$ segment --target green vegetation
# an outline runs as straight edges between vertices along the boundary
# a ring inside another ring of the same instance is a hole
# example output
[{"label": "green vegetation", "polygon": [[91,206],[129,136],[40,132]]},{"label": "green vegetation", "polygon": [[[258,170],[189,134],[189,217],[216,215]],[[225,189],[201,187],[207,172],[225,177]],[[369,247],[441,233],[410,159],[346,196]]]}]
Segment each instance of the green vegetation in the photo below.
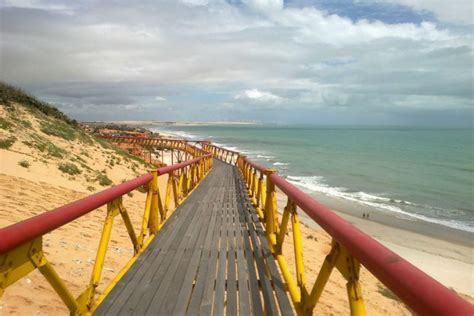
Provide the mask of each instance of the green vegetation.
[{"label": "green vegetation", "polygon": [[73,140],[76,138],[76,134],[75,129],[65,123],[59,122],[44,121],[42,122],[41,123],[41,131],[48,135],[50,135],[60,137],[66,140]]},{"label": "green vegetation", "polygon": [[0,117],[0,128],[6,130],[10,130],[11,127],[13,127],[13,124],[9,121],[5,119]]},{"label": "green vegetation", "polygon": [[29,168],[30,167],[30,163],[26,160],[21,160],[23,161],[19,161],[18,164],[23,167],[25,168]]},{"label": "green vegetation", "polygon": [[3,149],[8,149],[15,143],[16,139],[16,137],[12,136],[4,139],[0,139],[0,148]]},{"label": "green vegetation", "polygon": [[78,131],[77,135],[80,141],[88,145],[93,145],[94,143],[94,141],[92,137],[84,132],[85,131],[79,130]]},{"label": "green vegetation", "polygon": [[62,163],[58,165],[58,169],[67,174],[72,175],[80,174],[81,172],[81,171],[75,164],[71,163]]},{"label": "green vegetation", "polygon": [[[0,106],[3,111],[0,120],[0,130],[8,131],[8,135],[3,135],[0,139],[0,148],[9,149],[17,142],[21,142],[34,152],[30,155],[38,156],[36,160],[46,164],[50,163],[54,164],[71,179],[80,174],[90,183],[88,190],[96,192],[96,185],[107,186],[114,184],[107,175],[106,171],[119,165],[130,168],[137,174],[145,167],[150,165],[138,157],[134,156],[103,139],[89,134],[78,127],[77,122],[70,119],[55,107],[45,102],[40,101],[21,90],[7,84],[0,82]],[[94,151],[99,152],[102,157],[107,156],[106,166],[92,161]],[[17,162],[20,166],[27,168],[34,164],[33,160],[27,158],[31,161],[26,161]],[[51,139],[45,135],[55,136],[70,142],[69,144],[64,144],[56,139]],[[140,188],[141,191],[146,192],[146,188]]]},{"label": "green vegetation", "polygon": [[388,298],[396,301],[400,301],[400,299],[389,289],[384,286],[379,286],[378,292],[382,294],[384,296]]},{"label": "green vegetation", "polygon": [[4,105],[8,110],[13,110],[13,103],[18,103],[24,105],[29,110],[38,112],[50,117],[53,117],[74,126],[77,125],[77,122],[68,118],[65,114],[60,111],[55,107],[45,102],[40,101],[20,89],[7,84],[3,82],[0,82],[0,103]]},{"label": "green vegetation", "polygon": [[93,192],[96,190],[95,187],[91,186],[89,186],[88,185],[87,190]]},{"label": "green vegetation", "polygon": [[79,153],[83,156],[91,158],[90,157],[90,155],[85,151],[81,151],[81,153]]},{"label": "green vegetation", "polygon": [[102,187],[103,186],[107,186],[112,184],[112,181],[108,178],[106,174],[98,174],[96,178],[96,179]]},{"label": "green vegetation", "polygon": [[147,193],[148,191],[148,186],[141,186],[137,188],[138,191],[142,193]]},{"label": "green vegetation", "polygon": [[67,152],[63,149],[49,142],[45,142],[47,143],[37,143],[36,142],[35,147],[42,152],[46,152],[50,156],[58,158],[63,158],[64,156]]},{"label": "green vegetation", "polygon": [[32,125],[30,121],[18,119],[17,121],[19,125],[20,125],[25,128],[32,128]]}]

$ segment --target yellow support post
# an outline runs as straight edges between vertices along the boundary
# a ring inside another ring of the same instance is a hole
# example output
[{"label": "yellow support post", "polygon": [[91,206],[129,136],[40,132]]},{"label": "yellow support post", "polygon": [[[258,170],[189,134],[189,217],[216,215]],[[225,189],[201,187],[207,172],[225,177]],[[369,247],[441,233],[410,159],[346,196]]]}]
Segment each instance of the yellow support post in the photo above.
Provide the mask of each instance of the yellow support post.
[{"label": "yellow support post", "polygon": [[162,208],[161,204],[161,197],[159,193],[158,186],[158,174],[156,169],[151,171],[153,177],[149,188],[149,193],[151,196],[151,203],[149,215],[149,221],[148,226],[150,234],[155,234],[159,229],[160,223],[159,212],[163,216],[161,208]]},{"label": "yellow support post", "polygon": [[273,253],[276,242],[276,238],[275,234],[277,233],[275,225],[275,220],[277,208],[276,196],[276,192],[274,183],[270,180],[270,175],[276,171],[272,169],[267,169],[266,173],[267,179],[267,183],[266,187],[267,191],[266,197],[265,214],[266,224],[265,226],[267,234],[268,239]]},{"label": "yellow support post", "polygon": [[257,193],[257,170],[255,169],[254,168],[252,176],[251,195],[251,201],[254,206],[257,206],[257,201],[256,197]]},{"label": "yellow support post", "polygon": [[170,172],[170,176],[172,179],[172,186],[174,201],[174,208],[177,208],[179,205],[180,204],[178,190],[176,180],[176,176],[173,171],[171,174]]},{"label": "yellow support post", "polygon": [[261,221],[265,220],[264,219],[262,209],[262,204],[261,200],[263,185],[262,187],[263,180],[263,176],[261,172],[260,175],[257,181],[257,185],[255,201],[255,207]]},{"label": "yellow support post", "polygon": [[170,173],[168,174],[168,178],[165,196],[164,213],[164,219],[166,219],[171,208],[170,206],[172,193],[173,187],[173,177],[172,173]]}]

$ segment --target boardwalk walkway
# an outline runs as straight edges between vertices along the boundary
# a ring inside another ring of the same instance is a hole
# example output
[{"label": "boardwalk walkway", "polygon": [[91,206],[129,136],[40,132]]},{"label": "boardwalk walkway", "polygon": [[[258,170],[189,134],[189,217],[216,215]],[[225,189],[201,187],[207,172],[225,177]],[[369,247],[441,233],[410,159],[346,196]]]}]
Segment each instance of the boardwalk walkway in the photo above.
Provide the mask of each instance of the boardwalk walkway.
[{"label": "boardwalk walkway", "polygon": [[157,236],[97,309],[95,314],[102,315],[131,314],[148,315],[237,315],[263,315],[293,314],[291,306],[275,261],[271,255],[264,231],[248,198],[244,184],[236,167],[215,160],[213,169],[186,201],[180,206],[166,223]]}]

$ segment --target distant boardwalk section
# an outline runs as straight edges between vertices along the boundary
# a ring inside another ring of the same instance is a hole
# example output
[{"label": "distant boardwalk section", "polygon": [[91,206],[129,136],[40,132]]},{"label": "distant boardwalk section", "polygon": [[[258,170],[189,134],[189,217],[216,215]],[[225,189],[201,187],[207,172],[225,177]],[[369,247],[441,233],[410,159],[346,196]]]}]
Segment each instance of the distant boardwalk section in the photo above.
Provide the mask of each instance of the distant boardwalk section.
[{"label": "distant boardwalk section", "polygon": [[184,203],[180,206],[162,228],[157,236],[95,311],[96,315],[134,314],[183,315],[224,315],[262,315],[265,311],[266,315],[292,315],[293,311],[276,263],[271,253],[263,228],[249,199],[239,171],[236,167],[214,160],[214,167],[210,173]]}]

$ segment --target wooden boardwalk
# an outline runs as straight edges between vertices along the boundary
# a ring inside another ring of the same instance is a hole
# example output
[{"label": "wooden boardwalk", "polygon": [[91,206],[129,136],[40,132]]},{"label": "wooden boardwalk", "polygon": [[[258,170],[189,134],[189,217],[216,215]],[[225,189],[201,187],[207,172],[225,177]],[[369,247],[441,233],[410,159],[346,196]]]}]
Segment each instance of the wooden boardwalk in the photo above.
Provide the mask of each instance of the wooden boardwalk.
[{"label": "wooden boardwalk", "polygon": [[157,236],[96,310],[94,314],[103,315],[129,314],[144,315],[237,315],[263,315],[294,314],[287,293],[275,261],[270,251],[263,229],[249,200],[240,173],[236,167],[215,160],[213,169],[186,201],[179,207],[165,224]]}]

